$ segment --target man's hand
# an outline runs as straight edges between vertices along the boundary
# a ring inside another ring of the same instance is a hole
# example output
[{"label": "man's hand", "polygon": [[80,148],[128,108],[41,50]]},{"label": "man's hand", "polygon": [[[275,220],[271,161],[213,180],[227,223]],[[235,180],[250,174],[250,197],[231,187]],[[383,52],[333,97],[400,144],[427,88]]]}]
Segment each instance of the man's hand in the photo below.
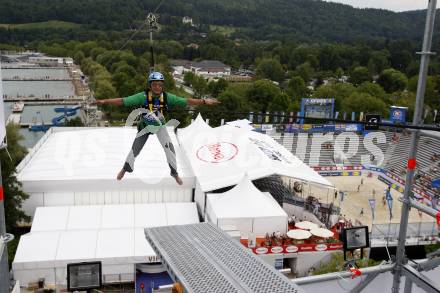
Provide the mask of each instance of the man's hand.
[{"label": "man's hand", "polygon": [[218,99],[212,98],[206,98],[208,99],[204,99],[206,105],[215,105],[220,104],[220,101],[216,100]]},{"label": "man's hand", "polygon": [[89,103],[89,105],[93,106],[98,105],[102,105],[104,104],[103,100],[96,100],[95,98],[95,100]]}]

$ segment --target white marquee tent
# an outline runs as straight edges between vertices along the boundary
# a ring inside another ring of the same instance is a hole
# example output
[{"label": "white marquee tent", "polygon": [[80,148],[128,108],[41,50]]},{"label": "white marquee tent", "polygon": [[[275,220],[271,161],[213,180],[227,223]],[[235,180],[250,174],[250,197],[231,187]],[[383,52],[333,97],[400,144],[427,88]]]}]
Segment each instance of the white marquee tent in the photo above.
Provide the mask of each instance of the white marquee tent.
[{"label": "white marquee tent", "polygon": [[187,156],[195,176],[200,184],[201,190],[205,192],[237,184],[245,173],[252,180],[261,178],[276,174],[285,176],[332,188],[333,186],[330,182],[305,164],[299,159],[270,137],[266,135],[252,131],[226,125],[215,128],[209,127],[199,115],[196,120],[189,126],[179,131],[178,136],[179,141]]},{"label": "white marquee tent", "polygon": [[204,122],[200,114],[195,121],[187,127],[178,131],[178,139],[191,167],[196,179],[195,188],[195,200],[202,216],[205,212],[206,192],[238,184],[245,174],[251,180],[259,179],[273,175],[281,175],[328,188],[333,188],[333,184],[305,164],[299,159],[269,136],[257,132],[228,125],[212,128]]},{"label": "white marquee tent", "polygon": [[132,281],[134,277],[136,263],[156,262],[158,260],[153,250],[145,238],[144,227],[150,227],[198,223],[199,219],[195,203],[156,203],[150,204],[76,206],[46,207],[37,208],[31,232],[21,237],[12,266],[15,279],[19,280],[25,286],[30,282],[34,282],[41,278],[45,278],[47,284],[66,285],[66,267],[68,263],[72,263],[88,261],[102,261],[104,280],[109,281],[115,280]]},{"label": "white marquee tent", "polygon": [[17,168],[17,178],[23,185],[23,190],[31,196],[23,205],[25,212],[32,216],[36,207],[43,206],[81,205],[100,204],[120,204],[162,202],[190,202],[192,198],[192,191],[194,184],[194,176],[185,159],[172,129],[168,129],[176,151],[179,174],[184,182],[184,186],[178,186],[171,176],[164,152],[156,136],[150,136],[144,148],[136,159],[134,172],[126,174],[123,180],[117,182],[116,175],[122,167],[136,134],[136,129],[130,127],[106,128],[66,128],[51,128],[22,161]]},{"label": "white marquee tent", "polygon": [[257,189],[246,176],[240,183],[230,190],[224,193],[208,194],[207,198],[206,219],[220,227],[225,226],[235,226],[242,236],[247,236],[250,231],[257,236],[263,236],[267,233],[272,233],[278,231],[286,234],[288,223],[288,216],[286,213],[273,198],[269,193],[263,193]]}]

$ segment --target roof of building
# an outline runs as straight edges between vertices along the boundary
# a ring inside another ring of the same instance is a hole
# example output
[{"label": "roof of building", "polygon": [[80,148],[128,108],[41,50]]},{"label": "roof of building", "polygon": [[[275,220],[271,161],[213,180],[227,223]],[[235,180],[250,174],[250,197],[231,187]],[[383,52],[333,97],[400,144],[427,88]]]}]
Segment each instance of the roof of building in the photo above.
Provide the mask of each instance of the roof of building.
[{"label": "roof of building", "polygon": [[197,62],[192,64],[192,67],[201,68],[230,68],[230,66],[226,65],[223,63],[219,61],[215,60],[202,60],[204,61]]},{"label": "roof of building", "polygon": [[[169,175],[170,171],[163,149],[155,135],[150,136],[143,150],[136,159],[134,173],[127,173],[122,181],[118,181],[114,179],[125,161],[137,132],[135,128],[127,127],[87,128],[61,128],[51,128],[22,161],[17,168],[17,178],[28,191],[30,187],[34,191],[61,190],[57,187],[63,187],[63,191],[68,184],[77,191],[84,185],[89,190],[123,189],[142,188],[155,185],[176,187],[175,180]],[[184,186],[194,186],[194,176],[182,153],[173,130],[168,129],[176,152],[178,171],[184,182]]]}]

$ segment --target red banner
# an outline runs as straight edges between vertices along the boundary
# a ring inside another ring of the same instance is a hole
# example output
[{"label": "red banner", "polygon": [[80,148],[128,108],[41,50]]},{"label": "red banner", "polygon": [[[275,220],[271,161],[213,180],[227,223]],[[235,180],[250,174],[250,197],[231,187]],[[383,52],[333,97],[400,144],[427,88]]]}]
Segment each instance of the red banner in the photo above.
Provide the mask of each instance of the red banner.
[{"label": "red banner", "polygon": [[267,254],[286,253],[309,252],[329,251],[338,250],[342,250],[344,245],[340,242],[336,243],[331,243],[309,244],[286,245],[278,246],[274,246],[266,247],[264,246],[251,249],[256,254]]},{"label": "red banner", "polygon": [[0,200],[1,202],[4,198],[4,191],[2,186],[0,186]]}]

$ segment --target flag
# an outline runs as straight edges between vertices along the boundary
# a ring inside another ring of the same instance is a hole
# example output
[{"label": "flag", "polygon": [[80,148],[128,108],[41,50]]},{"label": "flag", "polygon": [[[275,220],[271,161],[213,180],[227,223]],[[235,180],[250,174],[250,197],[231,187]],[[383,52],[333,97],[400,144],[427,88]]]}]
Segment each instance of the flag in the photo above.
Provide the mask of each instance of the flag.
[{"label": "flag", "polygon": [[343,202],[344,198],[344,194],[345,196],[344,192],[341,191],[339,192],[340,196],[340,201]]},{"label": "flag", "polygon": [[289,123],[293,123],[293,118],[294,114],[295,113],[291,112],[289,114]]},{"label": "flag", "polygon": [[272,120],[274,124],[277,124],[278,122],[278,112],[276,111],[274,112],[273,113],[273,119]]},{"label": "flag", "polygon": [[3,93],[2,82],[1,67],[1,63],[0,65],[0,149],[3,145],[5,140],[6,135],[5,120],[5,116],[3,100]]},{"label": "flag", "polygon": [[266,112],[265,123],[269,123],[270,121],[270,112]]},{"label": "flag", "polygon": [[346,120],[347,116],[347,112],[344,112],[343,115],[343,120]]},{"label": "flag", "polygon": [[[390,193],[388,191],[387,194],[387,202],[390,214],[390,221],[392,218],[392,210],[393,200]],[[388,193],[389,195],[391,197],[388,197]]]},{"label": "flag", "polygon": [[281,113],[281,117],[279,117],[280,119],[280,123],[284,123],[285,119],[285,112],[282,111]]},{"label": "flag", "polygon": [[389,200],[393,200],[393,198],[392,198],[390,190],[386,190],[386,199]]},{"label": "flag", "polygon": [[375,215],[375,208],[376,200],[374,199],[370,199],[368,200],[369,202],[372,213],[372,218],[374,221]]},{"label": "flag", "polygon": [[254,117],[253,112],[250,112],[249,115],[249,120],[252,124],[253,123],[253,119]]},{"label": "flag", "polygon": [[339,115],[339,112],[337,111],[336,110],[334,119],[338,119]]},{"label": "flag", "polygon": [[364,114],[365,113],[361,112],[360,113],[359,121],[363,121],[364,119]]},{"label": "flag", "polygon": [[353,121],[355,121],[355,117],[356,113],[354,112],[352,112],[351,119]]}]

